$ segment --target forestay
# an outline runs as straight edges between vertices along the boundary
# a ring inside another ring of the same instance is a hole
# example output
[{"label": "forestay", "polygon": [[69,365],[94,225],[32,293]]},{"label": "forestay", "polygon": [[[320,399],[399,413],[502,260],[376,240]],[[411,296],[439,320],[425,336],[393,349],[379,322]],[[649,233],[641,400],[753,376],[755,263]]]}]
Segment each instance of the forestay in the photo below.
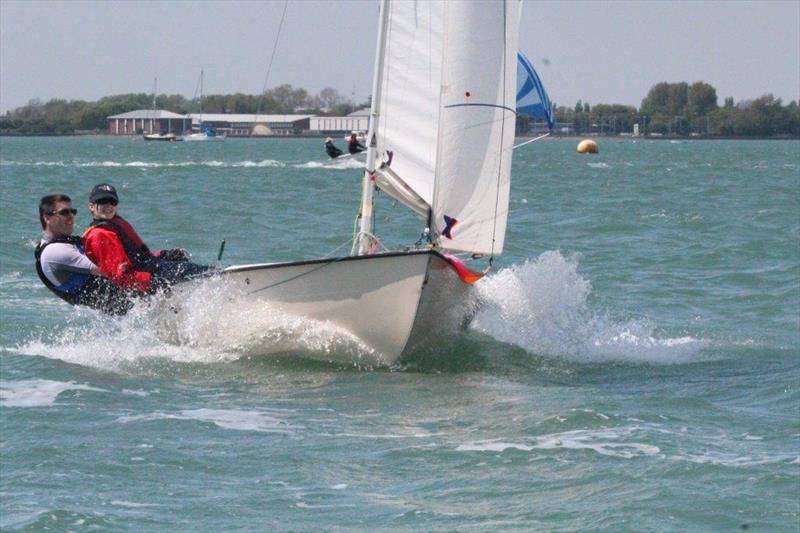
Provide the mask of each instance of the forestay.
[{"label": "forestay", "polygon": [[[517,50],[520,0],[475,0],[460,2],[387,0],[384,5],[386,19],[384,56],[375,103],[377,154],[393,153],[391,175],[382,175],[382,189],[420,214],[420,199],[430,206],[432,237],[444,250],[496,255],[502,251],[507,217],[511,159],[515,125]],[[412,189],[417,197],[412,205],[400,191]]]}]

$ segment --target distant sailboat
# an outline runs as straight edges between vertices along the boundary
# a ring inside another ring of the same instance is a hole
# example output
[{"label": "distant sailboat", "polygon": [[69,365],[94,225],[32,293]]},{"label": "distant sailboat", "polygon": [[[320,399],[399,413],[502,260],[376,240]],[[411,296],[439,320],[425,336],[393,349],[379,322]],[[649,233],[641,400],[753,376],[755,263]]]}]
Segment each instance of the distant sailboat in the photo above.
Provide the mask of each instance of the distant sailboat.
[{"label": "distant sailboat", "polygon": [[[144,134],[143,137],[145,141],[178,141],[182,139],[175,133],[170,131],[160,131],[157,133]],[[151,122],[159,118],[159,112],[156,107],[157,85],[157,78],[154,79],[153,94],[153,105]]]},{"label": "distant sailboat", "polygon": [[[468,323],[474,311],[471,285],[483,275],[470,269],[452,254],[461,253],[490,260],[503,251],[509,202],[510,176],[516,112],[517,41],[521,0],[411,1],[381,0],[371,114],[358,229],[350,256],[303,261],[231,266],[220,275],[232,298],[251,315],[260,312],[266,317],[278,313],[330,323],[351,333],[375,352],[377,363],[392,364],[399,358],[451,335]],[[378,252],[379,241],[373,233],[373,197],[376,186],[420,217],[423,237],[415,248]],[[176,286],[173,295],[190,294],[191,285]]]},{"label": "distant sailboat", "polygon": [[227,136],[224,134],[218,134],[215,128],[209,125],[203,123],[202,117],[203,109],[203,93],[204,73],[201,69],[199,85],[199,106],[200,110],[199,115],[199,131],[189,133],[182,136],[183,141],[224,141]]}]

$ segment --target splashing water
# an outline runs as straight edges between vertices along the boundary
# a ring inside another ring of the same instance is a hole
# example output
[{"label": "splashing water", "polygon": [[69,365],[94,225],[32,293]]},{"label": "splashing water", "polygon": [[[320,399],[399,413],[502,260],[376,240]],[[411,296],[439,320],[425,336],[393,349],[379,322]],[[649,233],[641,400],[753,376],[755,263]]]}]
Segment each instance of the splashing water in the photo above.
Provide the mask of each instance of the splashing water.
[{"label": "splashing water", "polygon": [[223,279],[216,278],[193,283],[187,290],[140,301],[126,316],[119,318],[108,317],[82,307],[75,307],[75,314],[66,328],[57,332],[50,332],[17,348],[18,353],[45,356],[83,365],[116,370],[145,359],[157,359],[185,363],[227,363],[246,357],[298,353],[316,359],[365,365],[382,364],[381,356],[347,331],[329,322],[289,315],[278,308],[271,309],[265,303],[241,300]]},{"label": "splashing water", "polygon": [[[189,289],[139,302],[129,314],[121,318],[110,318],[80,307],[65,329],[47,334],[17,349],[22,353],[43,355],[89,366],[117,369],[144,359],[159,359],[176,362],[225,363],[246,357],[293,354],[308,358],[368,366],[384,364],[381,355],[346,330],[330,322],[291,315],[264,302],[238,298],[233,289],[222,277],[191,284]],[[694,359],[701,348],[701,342],[691,337],[660,338],[651,324],[643,319],[617,323],[592,311],[587,304],[592,285],[577,272],[577,260],[564,258],[559,252],[546,252],[539,257],[497,272],[477,284],[481,305],[471,327],[500,341],[518,346],[531,353],[581,362],[632,361],[655,363],[679,363]]]},{"label": "splashing water", "polygon": [[583,362],[617,361],[632,361],[656,363],[679,363],[694,359],[702,347],[700,342],[692,337],[670,338],[658,338],[653,325],[642,320],[617,323],[592,311],[586,303],[592,287],[577,271],[577,260],[564,258],[558,251],[548,251],[539,257],[500,271],[482,280],[477,285],[483,304],[472,324],[473,328],[498,340],[521,347],[531,353]]}]

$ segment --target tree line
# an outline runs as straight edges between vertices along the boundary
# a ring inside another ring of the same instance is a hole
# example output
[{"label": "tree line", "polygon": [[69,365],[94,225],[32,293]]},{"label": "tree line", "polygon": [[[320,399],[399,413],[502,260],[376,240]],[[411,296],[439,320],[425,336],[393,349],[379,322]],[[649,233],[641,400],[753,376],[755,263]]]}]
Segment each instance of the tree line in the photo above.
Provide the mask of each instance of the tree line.
[{"label": "tree line", "polygon": [[[715,87],[699,80],[693,84],[660,82],[651,88],[639,107],[614,104],[595,104],[579,101],[572,107],[554,105],[557,124],[553,133],[583,135],[617,135],[631,133],[637,126],[640,134],[676,137],[770,137],[800,138],[800,109],[796,100],[785,105],[771,94],[735,103],[729,96],[720,107]],[[95,102],[76,100],[52,99],[45,103],[35,100],[0,117],[0,135],[68,135],[84,131],[102,132],[106,127],[106,117],[153,106],[153,95],[139,93],[104,97]],[[290,114],[299,112],[323,116],[340,116],[370,104],[349,102],[335,89],[327,87],[314,96],[304,89],[285,84],[270,89],[259,95],[237,94],[205,96],[201,107],[206,113],[265,114]],[[199,101],[178,95],[157,95],[155,107],[183,114],[200,111]],[[521,115],[517,122],[517,134],[534,134],[542,124]]]},{"label": "tree line", "polygon": [[[556,133],[618,135],[633,132],[636,124],[640,134],[674,137],[719,137],[800,138],[800,108],[795,100],[786,105],[770,93],[751,100],[743,100],[735,103],[732,97],[725,98],[723,105],[719,107],[716,89],[705,82],[699,81],[690,85],[685,82],[676,83],[660,82],[651,88],[638,109],[632,106],[600,104],[592,106],[587,102],[578,101],[574,107],[556,106]],[[531,127],[523,121],[522,128]]]},{"label": "tree line", "polygon": [[[44,103],[34,98],[26,105],[7,112],[4,116],[0,116],[0,135],[70,135],[79,132],[104,131],[107,126],[106,117],[141,109],[151,109],[154,105],[152,94],[136,93],[103,97],[95,102],[76,100],[52,99]],[[291,114],[300,112],[322,116],[338,116],[345,115],[361,107],[368,106],[369,102],[357,103],[349,102],[335,89],[327,87],[314,96],[303,89],[286,84],[269,89],[259,96],[239,93],[228,95],[209,95],[202,98],[202,112],[207,113],[248,114]],[[181,95],[168,95],[162,94],[155,97],[155,108],[182,114],[200,112],[199,99],[187,99]]]}]

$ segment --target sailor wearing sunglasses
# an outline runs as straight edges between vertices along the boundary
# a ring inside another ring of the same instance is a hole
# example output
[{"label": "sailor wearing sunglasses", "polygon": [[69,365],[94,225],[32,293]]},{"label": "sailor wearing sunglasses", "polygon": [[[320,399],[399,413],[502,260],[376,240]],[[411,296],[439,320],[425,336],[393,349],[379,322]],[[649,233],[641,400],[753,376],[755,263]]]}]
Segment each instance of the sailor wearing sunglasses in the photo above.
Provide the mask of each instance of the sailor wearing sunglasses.
[{"label": "sailor wearing sunglasses", "polygon": [[126,295],[104,278],[95,264],[86,256],[81,237],[72,236],[77,210],[73,207],[69,196],[61,194],[43,196],[39,204],[39,218],[44,231],[42,239],[35,252],[37,274],[46,287],[68,303],[86,305],[111,314],[124,314],[132,305]]},{"label": "sailor wearing sunglasses", "polygon": [[116,190],[111,184],[97,184],[90,193],[89,207],[94,219],[84,234],[86,254],[112,283],[122,289],[138,294],[148,294],[179,281],[190,279],[210,273],[211,268],[188,261],[189,253],[182,249],[158,250],[152,253],[131,225],[118,214],[119,197]]}]

